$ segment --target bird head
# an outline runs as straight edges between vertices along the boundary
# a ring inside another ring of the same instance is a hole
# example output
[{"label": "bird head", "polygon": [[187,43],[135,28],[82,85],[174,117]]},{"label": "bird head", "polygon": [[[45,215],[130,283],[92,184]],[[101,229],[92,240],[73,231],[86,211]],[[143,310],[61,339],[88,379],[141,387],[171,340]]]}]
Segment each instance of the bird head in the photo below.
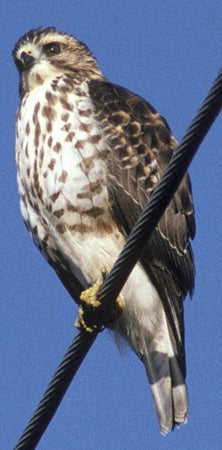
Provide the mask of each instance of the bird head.
[{"label": "bird head", "polygon": [[75,76],[80,76],[84,79],[99,79],[103,78],[102,74],[95,59],[85,44],[75,38],[52,27],[47,28],[38,28],[30,31],[20,38],[13,50],[13,57],[21,78],[20,85],[20,94],[23,95],[38,85],[43,83],[47,79],[52,79],[57,76],[67,73],[71,73]]}]

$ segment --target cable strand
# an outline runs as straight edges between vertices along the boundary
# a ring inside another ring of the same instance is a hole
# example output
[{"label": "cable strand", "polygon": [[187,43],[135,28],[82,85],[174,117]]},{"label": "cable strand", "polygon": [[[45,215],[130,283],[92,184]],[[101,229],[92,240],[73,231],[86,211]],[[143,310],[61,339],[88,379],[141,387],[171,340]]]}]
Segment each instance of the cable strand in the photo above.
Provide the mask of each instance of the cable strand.
[{"label": "cable strand", "polygon": [[97,336],[97,331],[91,334],[81,331],[75,338],[73,342],[70,346],[61,363],[55,373],[39,404],[16,446],[14,450],[34,450],[39,441],[56,411],[71,382],[87,353]]}]

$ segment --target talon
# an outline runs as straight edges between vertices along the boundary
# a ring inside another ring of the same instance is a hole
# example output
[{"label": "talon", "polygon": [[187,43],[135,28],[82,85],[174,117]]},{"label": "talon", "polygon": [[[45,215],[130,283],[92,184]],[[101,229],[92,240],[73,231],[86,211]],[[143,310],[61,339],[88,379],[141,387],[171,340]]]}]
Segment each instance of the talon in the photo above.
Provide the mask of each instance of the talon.
[{"label": "talon", "polygon": [[84,319],[84,311],[82,307],[80,307],[78,312],[78,316],[79,315],[74,324],[78,329],[83,329],[89,333],[91,333],[97,329],[98,329],[98,325],[94,325],[88,326]]},{"label": "talon", "polygon": [[81,292],[80,298],[80,302],[87,305],[95,308],[100,306],[101,304],[100,300],[97,297],[97,295],[103,283],[104,282],[97,282],[91,287]]},{"label": "talon", "polygon": [[105,302],[103,303],[99,300],[98,295],[100,289],[105,279],[106,275],[105,269],[101,270],[102,276],[102,281],[97,282],[92,286],[81,293],[80,297],[80,301],[79,316],[75,322],[75,326],[88,332],[92,332],[96,330],[101,329],[102,325],[110,323],[114,321],[119,317],[121,313],[123,308],[123,304],[121,299],[119,296],[114,302],[110,303]]}]

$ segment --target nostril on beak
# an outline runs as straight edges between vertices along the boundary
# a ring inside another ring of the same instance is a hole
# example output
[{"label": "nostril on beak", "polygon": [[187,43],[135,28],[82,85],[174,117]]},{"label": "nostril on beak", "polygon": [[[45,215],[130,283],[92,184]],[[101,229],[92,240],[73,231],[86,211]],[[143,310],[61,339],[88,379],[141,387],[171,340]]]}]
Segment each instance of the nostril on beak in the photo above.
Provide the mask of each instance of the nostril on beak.
[{"label": "nostril on beak", "polygon": [[34,64],[35,58],[29,53],[27,53],[23,51],[20,56],[22,62],[24,66],[24,68],[28,69],[29,68]]}]

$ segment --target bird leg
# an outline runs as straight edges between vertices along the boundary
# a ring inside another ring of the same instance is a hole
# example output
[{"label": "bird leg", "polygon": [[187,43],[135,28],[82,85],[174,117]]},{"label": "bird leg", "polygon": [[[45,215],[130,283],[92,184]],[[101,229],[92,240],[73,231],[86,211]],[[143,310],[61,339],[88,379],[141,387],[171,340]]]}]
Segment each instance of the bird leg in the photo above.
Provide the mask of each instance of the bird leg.
[{"label": "bird leg", "polygon": [[106,272],[103,268],[102,273],[102,281],[99,281],[87,289],[81,292],[80,299],[80,306],[77,320],[75,322],[75,326],[80,329],[83,329],[88,332],[99,331],[103,326],[108,324],[116,320],[120,315],[122,313],[123,305],[121,298],[119,297],[112,303],[107,301],[101,302],[99,299],[99,292],[106,276]]}]

